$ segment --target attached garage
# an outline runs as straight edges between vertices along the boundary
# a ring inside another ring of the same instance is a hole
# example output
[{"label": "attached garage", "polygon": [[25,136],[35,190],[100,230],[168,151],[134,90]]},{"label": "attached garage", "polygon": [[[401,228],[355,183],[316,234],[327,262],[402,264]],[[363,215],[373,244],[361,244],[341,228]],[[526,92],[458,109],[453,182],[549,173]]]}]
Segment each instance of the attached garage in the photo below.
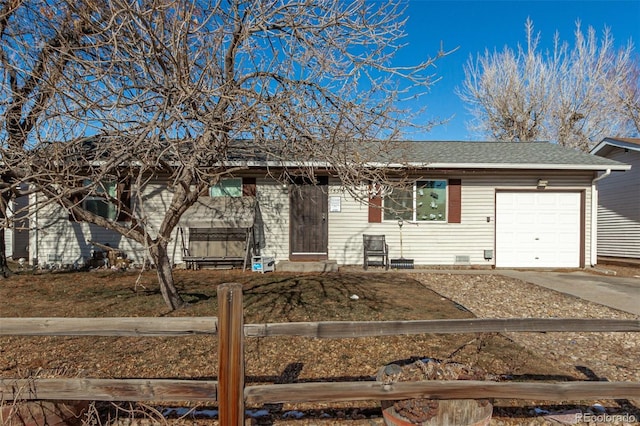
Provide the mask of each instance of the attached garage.
[{"label": "attached garage", "polygon": [[[242,264],[253,255],[273,258],[277,261],[327,261],[327,265],[361,265],[364,257],[363,235],[385,235],[391,259],[408,260],[393,264],[424,266],[448,266],[478,268],[580,268],[596,264],[597,236],[596,220],[598,196],[595,187],[632,166],[548,142],[518,142],[397,141],[391,146],[362,142],[369,164],[353,164],[367,173],[356,180],[341,180],[343,170],[333,170],[329,164],[312,160],[302,168],[306,171],[315,166],[315,185],[308,185],[295,169],[286,171],[289,161],[256,159],[245,164],[240,161],[237,172],[210,188],[183,216],[169,248],[174,264]],[[67,220],[69,214],[62,208],[48,203],[46,209],[30,217],[30,258],[43,262],[64,252],[63,263],[73,263],[87,255],[88,245],[81,242],[100,235],[100,242],[116,241],[136,263],[145,262],[147,252],[144,246],[105,229]],[[132,187],[134,206],[148,213],[149,229],[160,229],[164,211],[173,197],[173,187],[160,175],[151,178],[148,187]],[[397,178],[407,186],[395,189],[386,180]],[[286,184],[273,178],[287,176]],[[247,230],[252,230],[253,241],[247,239]],[[32,193],[30,199],[35,205],[38,200]]]},{"label": "attached garage", "polygon": [[543,190],[539,191],[496,191],[496,228],[495,261],[497,267],[558,267],[577,268],[581,266],[583,240],[581,231],[584,227],[582,209],[582,196],[580,192],[550,192]]}]

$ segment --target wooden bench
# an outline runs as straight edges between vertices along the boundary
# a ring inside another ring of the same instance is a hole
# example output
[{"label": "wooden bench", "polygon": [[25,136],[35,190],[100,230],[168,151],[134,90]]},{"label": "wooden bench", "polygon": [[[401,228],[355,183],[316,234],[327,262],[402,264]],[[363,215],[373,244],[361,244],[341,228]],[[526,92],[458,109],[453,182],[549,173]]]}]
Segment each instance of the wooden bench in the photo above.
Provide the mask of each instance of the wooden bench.
[{"label": "wooden bench", "polygon": [[204,266],[223,267],[228,267],[241,266],[245,264],[245,259],[241,257],[220,257],[214,256],[210,257],[206,256],[183,256],[183,260],[186,264],[187,269],[191,269],[195,270],[199,269]]},{"label": "wooden bench", "polygon": [[233,228],[226,227],[222,228],[190,228],[188,250],[183,256],[183,260],[186,264],[187,269],[199,269],[204,266],[223,267],[245,266],[251,254],[249,245],[252,241],[252,228]]}]

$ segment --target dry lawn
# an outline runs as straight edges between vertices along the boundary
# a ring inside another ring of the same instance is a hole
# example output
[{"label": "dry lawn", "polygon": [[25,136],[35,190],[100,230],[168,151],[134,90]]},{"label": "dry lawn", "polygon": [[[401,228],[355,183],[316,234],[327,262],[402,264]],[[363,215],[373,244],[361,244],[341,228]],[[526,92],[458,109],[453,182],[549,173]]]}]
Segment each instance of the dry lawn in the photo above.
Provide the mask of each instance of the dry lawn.
[{"label": "dry lawn", "polygon": [[[466,309],[435,293],[407,274],[346,273],[297,275],[280,273],[259,274],[236,271],[176,271],[175,275],[181,294],[190,305],[175,312],[168,312],[157,289],[154,273],[118,272],[114,271],[34,274],[19,274],[0,282],[0,317],[217,316],[216,286],[226,282],[239,282],[244,286],[245,323],[342,320],[398,320],[464,318],[473,317]],[[252,338],[245,343],[247,385],[301,381],[340,381],[371,380],[381,366],[394,361],[429,357],[459,361],[516,380],[568,380],[579,378],[578,373],[564,371],[499,334],[480,335],[431,335],[344,339],[315,339],[292,337]],[[217,372],[217,342],[215,337],[192,336],[179,338],[79,337],[0,337],[0,378],[50,377],[215,379]],[[288,409],[305,410],[307,420],[329,414],[334,418],[364,419],[380,416],[378,401],[347,404],[325,404],[267,407],[272,414],[261,420],[270,425]],[[349,299],[352,294],[359,295],[358,301]]]}]

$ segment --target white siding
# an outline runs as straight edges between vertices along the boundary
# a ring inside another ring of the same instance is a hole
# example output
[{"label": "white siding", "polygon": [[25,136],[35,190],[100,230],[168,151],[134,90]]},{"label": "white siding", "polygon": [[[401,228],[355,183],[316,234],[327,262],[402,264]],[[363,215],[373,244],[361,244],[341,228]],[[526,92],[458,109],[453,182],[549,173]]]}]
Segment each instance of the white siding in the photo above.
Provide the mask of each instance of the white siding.
[{"label": "white siding", "polygon": [[[340,264],[362,264],[362,234],[385,234],[390,247],[391,258],[402,257],[414,259],[416,265],[454,265],[461,256],[468,256],[470,265],[493,265],[495,260],[488,261],[484,259],[484,250],[495,250],[495,189],[513,189],[536,190],[536,184],[541,175],[537,173],[504,174],[498,177],[484,173],[477,173],[472,175],[462,175],[462,208],[461,223],[441,223],[429,222],[405,223],[402,229],[402,251],[400,244],[400,231],[396,221],[384,221],[380,223],[368,223],[368,207],[341,191],[337,182],[332,181],[330,195],[341,195],[341,212],[330,212],[329,217],[329,258],[335,260]],[[590,186],[592,175],[587,173],[577,177],[566,174],[544,172],[542,177],[549,181],[549,189],[564,189],[585,192],[584,262],[589,265],[590,246]],[[433,175],[425,178],[442,178],[442,176]]]},{"label": "white siding", "polygon": [[[56,263],[67,264],[81,263],[90,257],[95,248],[87,241],[93,241],[123,250],[134,263],[141,264],[148,260],[147,250],[144,245],[105,228],[87,223],[70,221],[68,211],[55,204],[50,204],[38,212],[32,213],[31,218],[33,225],[30,234],[30,250],[32,258],[37,258],[39,265]],[[171,195],[166,186],[156,179],[143,188],[142,203],[138,203],[138,197],[133,197],[134,207],[146,221],[151,234],[155,235],[171,199]],[[168,248],[171,255],[176,248],[176,253],[180,256],[180,247],[173,247],[179,239],[173,238]],[[31,198],[31,204],[36,203],[36,197],[44,196],[33,194]]]},{"label": "white siding", "polygon": [[[30,233],[30,253],[32,258],[36,258],[39,264],[82,264],[84,260],[89,259],[94,248],[88,241],[93,241],[123,250],[132,259],[136,262],[140,262],[145,253],[143,247],[131,240],[123,237],[117,233],[98,226],[86,223],[70,221],[68,211],[55,204],[50,204],[31,216],[32,226]],[[37,195],[31,195],[33,204]]]},{"label": "white siding", "polygon": [[10,259],[13,255],[13,230],[10,228],[5,228],[4,238],[5,242],[5,256]]},{"label": "white siding", "polygon": [[[535,190],[538,178],[549,180],[549,189],[565,189],[584,192],[585,222],[584,238],[585,265],[590,257],[590,189],[592,174],[534,172],[508,173],[475,172],[445,176],[441,174],[426,175],[424,179],[460,178],[462,202],[461,224],[427,222],[405,223],[402,229],[402,253],[399,228],[396,221],[385,221],[381,223],[368,223],[368,206],[358,201],[343,190],[336,178],[329,181],[329,197],[340,197],[341,211],[329,213],[329,258],[341,265],[362,264],[362,233],[386,234],[392,258],[402,257],[414,259],[416,265],[454,265],[457,257],[468,257],[470,265],[493,265],[494,260],[484,260],[484,250],[495,250],[495,189]],[[53,255],[62,257],[61,263],[73,263],[90,256],[92,247],[86,240],[91,240],[123,249],[137,264],[143,262],[148,254],[143,246],[106,229],[83,223],[70,222],[66,210],[53,205],[37,213],[38,227],[30,232],[31,257],[38,257],[43,264]],[[289,259],[289,204],[288,187],[267,177],[257,179],[256,196],[258,207],[257,224],[263,231],[261,255],[273,257],[278,261]],[[145,187],[141,204],[134,207],[146,216],[149,229],[155,234],[171,199],[171,193],[161,181],[154,181]],[[189,226],[223,223],[232,216],[224,208],[216,210],[195,207],[187,212],[179,224],[184,230],[187,243]],[[177,228],[169,245],[170,256],[175,252],[174,263],[181,263],[183,245]]]},{"label": "white siding", "polygon": [[264,245],[261,249],[261,254],[264,256],[274,257],[276,261],[289,260],[289,194],[287,186],[267,178],[257,179],[256,187],[258,208],[257,222],[262,225],[264,236]]},{"label": "white siding", "polygon": [[[79,264],[90,257],[94,247],[87,241],[93,241],[123,250],[134,263],[141,264],[148,259],[148,251],[145,246],[133,240],[123,237],[119,233],[91,224],[70,221],[66,210],[52,203],[40,211],[31,215],[33,226],[31,230],[29,243],[32,256],[37,258],[39,264]],[[253,197],[231,200],[213,200],[204,196],[202,200],[185,213],[172,235],[168,248],[169,255],[173,263],[182,263],[182,238],[180,228],[183,232],[185,245],[188,245],[189,227],[216,227],[251,226],[252,218],[247,216],[253,212]],[[144,188],[140,203],[137,197],[133,197],[134,203],[133,207],[146,222],[151,236],[155,237],[161,225],[162,219],[171,201],[172,194],[160,178],[149,182]],[[32,195],[31,203],[35,202],[36,195]]]},{"label": "white siding", "polygon": [[623,149],[614,148],[607,157],[617,161],[632,165],[631,170],[624,172],[615,172],[598,182],[598,195],[599,199],[598,216],[598,234],[597,238],[598,256],[640,258],[640,152],[631,150],[625,153]]},{"label": "white siding", "polygon": [[[336,260],[340,264],[362,264],[363,247],[362,234],[385,234],[392,259],[402,257],[413,259],[417,265],[454,265],[457,256],[470,256],[470,264],[485,264],[484,249],[493,250],[493,223],[487,223],[486,217],[494,214],[493,189],[475,185],[463,178],[462,185],[462,223],[456,224],[429,222],[405,222],[401,231],[396,220],[379,223],[368,223],[368,206],[355,200],[346,194],[342,194],[342,212],[329,214],[329,257]],[[483,200],[487,210],[482,211]],[[402,246],[400,243],[402,231]]]}]

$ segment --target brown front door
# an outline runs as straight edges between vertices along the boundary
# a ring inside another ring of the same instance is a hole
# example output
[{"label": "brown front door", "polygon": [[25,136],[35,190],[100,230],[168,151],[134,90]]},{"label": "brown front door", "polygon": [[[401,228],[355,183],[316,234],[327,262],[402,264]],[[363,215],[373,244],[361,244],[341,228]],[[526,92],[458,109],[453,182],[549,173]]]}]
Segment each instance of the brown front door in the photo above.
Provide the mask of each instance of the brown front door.
[{"label": "brown front door", "polygon": [[306,179],[296,179],[290,187],[290,260],[322,260],[327,259],[328,235],[328,177],[318,177],[315,185]]}]

